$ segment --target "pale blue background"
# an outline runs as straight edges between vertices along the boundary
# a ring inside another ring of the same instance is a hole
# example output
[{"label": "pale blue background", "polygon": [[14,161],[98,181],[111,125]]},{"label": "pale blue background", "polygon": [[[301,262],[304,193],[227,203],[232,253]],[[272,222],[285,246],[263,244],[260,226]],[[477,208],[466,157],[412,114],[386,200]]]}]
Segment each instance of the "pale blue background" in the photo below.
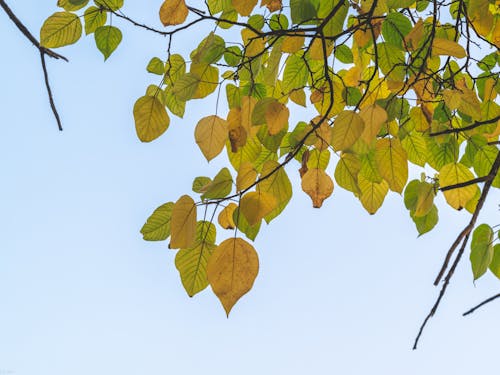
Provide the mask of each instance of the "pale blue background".
[{"label": "pale blue background", "polygon": [[[252,291],[237,304],[228,320],[215,296],[208,290],[191,299],[185,294],[173,262],[175,254],[163,243],[143,242],[138,231],[153,208],[188,191],[195,175],[215,175],[223,160],[208,165],[194,144],[193,130],[198,118],[213,113],[214,101],[189,103],[184,121],[174,117],[167,133],[152,144],[141,144],[136,137],[130,108],[149,83],[159,82],[144,69],[151,56],[165,57],[166,40],[114,20],[124,31],[124,42],[105,64],[91,37],[84,38],[78,45],[60,50],[71,62],[48,61],[55,97],[66,131],[58,132],[47,101],[38,53],[1,12],[0,167],[0,374],[32,375],[253,374],[467,374],[498,369],[499,301],[465,319],[460,313],[499,290],[499,281],[489,274],[474,286],[467,254],[436,317],[432,319],[416,352],[410,350],[416,333],[439,291],[431,285],[447,249],[470,215],[454,212],[440,201],[440,223],[434,231],[420,239],[399,197],[392,192],[376,216],[369,216],[354,197],[338,188],[321,210],[312,209],[309,198],[298,189],[284,215],[262,230],[254,246],[259,250],[261,269]],[[36,36],[44,19],[56,10],[55,1],[9,1],[10,5]],[[128,1],[124,12],[159,27],[156,15],[161,1]],[[480,220],[498,223],[499,192],[493,191]],[[174,44],[174,49],[191,50],[198,35],[184,32]],[[288,170],[298,188],[297,165]]]}]

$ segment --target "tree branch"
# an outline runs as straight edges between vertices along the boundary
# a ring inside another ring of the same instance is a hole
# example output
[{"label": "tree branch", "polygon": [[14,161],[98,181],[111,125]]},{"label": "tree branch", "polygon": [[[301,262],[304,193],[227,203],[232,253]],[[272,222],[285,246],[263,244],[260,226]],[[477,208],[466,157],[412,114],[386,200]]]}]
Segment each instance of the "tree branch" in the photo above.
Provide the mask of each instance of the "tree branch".
[{"label": "tree branch", "polygon": [[477,127],[484,125],[490,124],[500,120],[500,115],[499,115],[495,117],[494,118],[482,121],[477,121],[472,124],[462,128],[455,128],[447,129],[433,133],[428,134],[431,136],[437,136],[447,134],[454,134],[474,129]]},{"label": "tree branch", "polygon": [[441,301],[445,294],[450,281],[454,274],[455,270],[459,263],[467,245],[471,232],[474,227],[480,212],[484,204],[495,177],[499,171],[500,165],[500,153],[499,151],[485,182],[484,186],[474,212],[469,223],[459,235],[449,250],[446,257],[440,272],[434,283],[435,286],[440,282],[453,253],[460,242],[462,243],[458,253],[451,267],[445,277],[444,282],[437,299],[430,311],[424,320],[420,328],[414,343],[413,350],[417,349],[418,342],[430,318],[434,315],[438,308]]},{"label": "tree branch", "polygon": [[463,316],[466,316],[471,314],[475,312],[476,310],[500,297],[500,293],[499,293],[487,299],[482,302],[464,313],[463,312]]},{"label": "tree branch", "polygon": [[14,13],[4,0],[0,0],[0,6],[16,26],[27,39],[38,49],[40,53],[42,69],[43,69],[44,79],[49,99],[50,105],[58,126],[58,130],[62,131],[62,125],[53,97],[51,88],[49,82],[48,77],[48,73],[45,60],[45,54],[52,58],[61,59],[67,62],[68,60],[67,58],[51,50],[40,45],[39,41],[35,38],[27,28],[19,19]]}]

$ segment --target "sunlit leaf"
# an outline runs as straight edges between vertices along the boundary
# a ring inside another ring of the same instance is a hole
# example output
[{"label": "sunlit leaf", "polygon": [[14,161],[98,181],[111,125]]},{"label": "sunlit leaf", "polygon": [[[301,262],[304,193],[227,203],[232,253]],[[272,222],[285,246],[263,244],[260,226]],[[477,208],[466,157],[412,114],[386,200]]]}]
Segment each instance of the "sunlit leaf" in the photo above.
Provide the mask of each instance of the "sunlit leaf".
[{"label": "sunlit leaf", "polygon": [[474,231],[472,237],[470,258],[474,279],[475,281],[484,274],[488,269],[493,258],[494,252],[492,241],[493,241],[493,231],[489,225],[485,224],[480,224]]},{"label": "sunlit leaf", "polygon": [[55,48],[72,44],[80,39],[82,32],[82,25],[80,19],[76,14],[68,12],[57,12],[46,19],[40,30],[40,44],[45,47],[50,48]]},{"label": "sunlit leaf", "polygon": [[185,0],[165,0],[162,4],[160,8],[159,13],[160,19],[164,26],[174,25],[178,25],[183,23],[187,17],[189,11],[186,5]]},{"label": "sunlit leaf", "polygon": [[[442,167],[439,172],[440,187],[448,187],[467,182],[474,179],[474,176],[470,170],[461,163],[451,163]],[[448,190],[443,193],[449,205],[458,210],[462,209],[474,196],[476,191],[476,186],[472,184],[467,186],[459,187]]]},{"label": "sunlit leaf", "polygon": [[197,211],[196,206],[192,198],[187,195],[183,195],[175,203],[172,209],[171,222],[170,221],[171,229],[171,239],[169,247],[173,249],[182,248],[189,248],[194,245],[196,238],[196,225]]},{"label": "sunlit leaf", "polygon": [[210,161],[222,151],[228,138],[228,126],[226,120],[214,115],[213,116],[203,117],[198,123],[195,129],[195,140],[207,160]]},{"label": "sunlit leaf", "polygon": [[170,120],[165,108],[157,98],[153,96],[143,96],[136,101],[133,111],[137,135],[142,142],[149,142],[161,136],[168,128]]},{"label": "sunlit leaf", "polygon": [[147,220],[147,222],[142,226],[141,232],[143,235],[143,239],[149,241],[159,241],[167,239],[170,235],[170,223],[171,219],[172,211],[174,204],[173,202],[169,202],[164,204],[156,209]]},{"label": "sunlit leaf", "polygon": [[104,56],[105,60],[113,53],[121,42],[122,38],[122,34],[120,30],[113,26],[101,26],[96,29],[94,33],[95,40],[97,48],[99,49]]},{"label": "sunlit leaf", "polygon": [[302,176],[302,184],[301,182],[302,190],[310,196],[313,203],[313,208],[320,208],[322,205],[324,200],[330,196],[333,192],[334,186],[332,179],[328,176],[324,170],[316,168],[317,169],[310,169],[307,173]]},{"label": "sunlit leaf", "polygon": [[208,280],[214,292],[222,304],[228,316],[232,308],[237,301],[252,288],[255,279],[258,273],[259,265],[258,255],[252,245],[240,238],[231,238],[222,242],[213,252],[208,262],[207,269]]}]

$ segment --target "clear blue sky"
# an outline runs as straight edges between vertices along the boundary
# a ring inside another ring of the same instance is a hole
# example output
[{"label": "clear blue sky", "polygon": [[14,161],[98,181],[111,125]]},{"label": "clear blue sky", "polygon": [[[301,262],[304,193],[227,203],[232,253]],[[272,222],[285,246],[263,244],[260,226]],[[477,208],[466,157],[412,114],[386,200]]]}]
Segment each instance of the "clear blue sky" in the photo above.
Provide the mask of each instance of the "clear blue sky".
[{"label": "clear blue sky", "polygon": [[[4,14],[0,13],[2,44],[0,104],[1,111],[0,168],[0,374],[33,375],[64,375],[255,374],[470,374],[497,369],[500,301],[464,319],[460,313],[500,290],[500,281],[487,274],[474,287],[467,254],[436,317],[431,320],[417,352],[410,350],[416,333],[439,291],[431,285],[448,247],[469,217],[465,212],[454,212],[440,201],[440,222],[433,232],[417,239],[417,232],[399,197],[392,193],[376,216],[369,216],[354,197],[338,188],[320,211],[312,208],[308,197],[300,191],[295,166],[288,171],[295,181],[295,196],[284,214],[268,227],[263,227],[255,245],[259,252],[261,268],[253,289],[234,308],[229,319],[209,289],[192,299],[185,294],[173,262],[175,254],[165,243],[143,242],[138,231],[153,208],[188,191],[195,175],[215,175],[223,161],[208,164],[194,144],[193,129],[199,116],[213,113],[213,101],[189,103],[185,119],[174,118],[167,134],[151,144],[141,144],[136,138],[131,110],[134,102],[156,78],[144,71],[150,57],[165,55],[166,40],[114,21],[124,32],[124,42],[105,64],[91,36],[60,52],[70,58],[70,63],[49,60],[50,77],[65,131],[58,132],[47,101],[37,50],[16,30]],[[10,0],[10,5],[36,36],[44,19],[56,10],[55,2],[23,2]],[[161,1],[126,2],[125,13],[158,26],[157,11]],[[499,190],[492,193],[480,221],[498,222]],[[192,49],[196,34],[185,33],[174,45],[174,50]]]}]

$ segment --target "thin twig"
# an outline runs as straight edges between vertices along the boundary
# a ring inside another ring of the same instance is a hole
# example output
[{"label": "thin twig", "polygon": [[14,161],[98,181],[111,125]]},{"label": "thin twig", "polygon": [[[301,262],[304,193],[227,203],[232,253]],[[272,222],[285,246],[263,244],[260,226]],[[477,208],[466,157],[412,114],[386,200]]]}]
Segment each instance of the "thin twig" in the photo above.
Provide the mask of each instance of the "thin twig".
[{"label": "thin twig", "polygon": [[476,310],[500,297],[500,293],[499,293],[487,299],[482,302],[464,313],[463,312],[463,316],[466,316],[471,314],[475,312]]},{"label": "thin twig", "polygon": [[16,26],[27,39],[39,50],[40,54],[42,68],[44,76],[44,79],[49,99],[50,105],[58,126],[58,130],[62,131],[62,123],[55,104],[50,84],[49,83],[48,73],[45,59],[45,55],[55,59],[61,59],[67,62],[68,60],[67,58],[51,50],[40,45],[39,41],[35,38],[27,28],[19,19],[14,13],[4,0],[0,0],[0,6]]},{"label": "thin twig", "polygon": [[480,212],[484,204],[494,180],[500,168],[500,153],[498,153],[486,180],[481,194],[473,214],[469,223],[459,235],[452,246],[449,250],[442,268],[435,282],[435,284],[439,283],[446,269],[448,263],[454,251],[460,242],[460,240],[462,244],[456,257],[444,280],[444,282],[437,299],[433,306],[421,325],[414,343],[413,350],[417,349],[418,342],[429,320],[436,312],[442,299],[445,294],[450,281],[454,274],[455,270],[459,263],[465,250],[467,244],[473,227],[474,227]]}]

